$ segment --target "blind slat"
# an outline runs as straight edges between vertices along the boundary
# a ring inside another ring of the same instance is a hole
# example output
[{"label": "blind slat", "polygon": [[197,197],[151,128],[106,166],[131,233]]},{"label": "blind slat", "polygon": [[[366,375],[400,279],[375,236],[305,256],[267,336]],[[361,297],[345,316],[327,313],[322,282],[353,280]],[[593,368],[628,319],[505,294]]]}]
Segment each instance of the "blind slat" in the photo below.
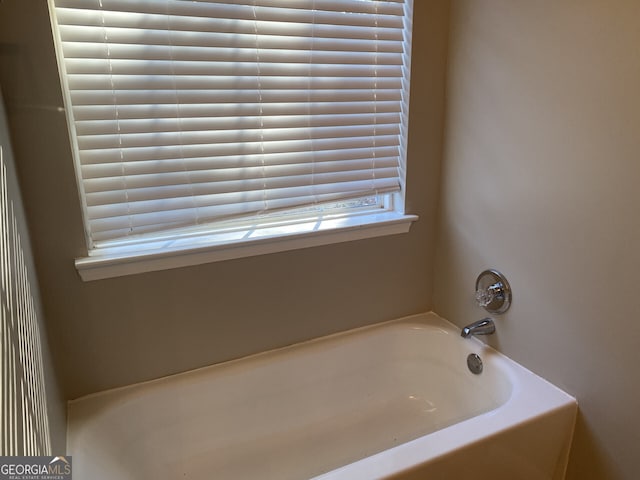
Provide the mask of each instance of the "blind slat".
[{"label": "blind slat", "polygon": [[202,104],[194,103],[178,105],[174,103],[169,104],[157,103],[152,104],[104,105],[74,105],[72,111],[76,122],[87,120],[100,120],[153,119],[200,117],[240,117],[258,115],[265,117],[296,115],[332,115],[339,116],[360,113],[384,113],[401,111],[401,103],[394,100],[373,102],[367,99],[362,101],[353,101],[310,103],[281,103],[275,102],[259,104],[249,104],[228,102],[223,104]]},{"label": "blind slat", "polygon": [[61,37],[63,42],[92,43],[102,43],[105,37],[115,44],[139,44],[141,40],[150,45],[198,46],[232,48],[250,48],[255,49],[257,44],[262,49],[285,49],[331,51],[393,52],[398,53],[403,51],[402,38],[400,32],[395,40],[380,40],[373,42],[366,39],[333,37],[324,38],[287,35],[257,35],[253,32],[231,35],[227,33],[223,33],[204,31],[169,31],[165,28],[160,29],[140,28],[106,27],[88,30],[84,26],[74,25],[65,25],[60,28]]},{"label": "blind slat", "polygon": [[119,175],[85,180],[85,190],[87,194],[102,192],[113,192],[121,190],[124,183],[126,182],[127,189],[148,189],[158,186],[164,186],[194,184],[209,184],[209,188],[215,188],[217,182],[242,181],[240,180],[261,179],[289,176],[309,175],[341,172],[348,171],[367,171],[375,161],[376,168],[396,168],[396,157],[371,158],[345,161],[326,162],[310,164],[309,163],[227,168],[220,168],[212,170],[185,171],[181,170],[162,173],[132,175],[130,174],[125,177]]},{"label": "blind slat", "polygon": [[301,128],[324,126],[344,126],[382,124],[400,124],[400,115],[396,112],[383,112],[381,113],[354,113],[339,115],[318,114],[314,115],[243,116],[239,117],[204,117],[156,118],[152,123],[145,119],[119,119],[117,123],[109,120],[83,120],[76,121],[76,131],[78,136],[139,133],[187,131],[215,131],[236,129],[281,128],[305,126]]},{"label": "blind slat", "polygon": [[[225,62],[247,62],[284,64],[289,63],[304,63],[309,61],[309,56],[307,52],[294,49],[231,48],[221,47],[121,44],[116,44],[69,42],[62,42],[66,58],[95,59],[132,59],[141,61],[164,60],[171,60],[175,58],[190,61]],[[314,62],[318,64],[350,64],[373,65],[401,65],[402,61],[396,53],[380,52],[334,51],[324,51],[316,50],[314,54]],[[216,62],[213,67],[220,64]]]},{"label": "blind slat", "polygon": [[185,214],[197,215],[199,219],[206,220],[208,216],[207,212],[224,207],[228,212],[225,217],[236,215],[234,210],[240,210],[244,213],[251,213],[246,204],[253,204],[259,207],[257,211],[281,208],[284,201],[290,207],[299,206],[301,197],[309,200],[309,204],[315,203],[315,196],[328,197],[332,199],[349,198],[366,195],[373,191],[388,192],[396,189],[396,183],[393,177],[375,180],[365,180],[332,184],[315,184],[312,189],[307,185],[274,189],[225,193],[198,197],[185,197],[162,202],[167,204],[168,209],[158,210],[153,208],[154,200],[149,206],[144,202],[139,202],[111,205],[112,210],[105,213],[102,209],[96,208],[97,214],[92,217],[92,224],[97,230],[131,228],[156,223],[158,218],[164,215],[172,215],[179,211]]},{"label": "blind slat", "polygon": [[234,62],[220,65],[207,62],[180,60],[150,60],[140,61],[133,59],[113,59],[70,58],[65,60],[65,67],[68,75],[77,74],[129,75],[133,74],[156,75],[212,75],[221,71],[232,72],[236,76],[251,75],[257,75],[259,66],[259,73],[264,76],[281,75],[301,76],[306,75],[313,77],[317,76],[368,77],[403,77],[402,65],[335,64],[314,64],[289,62],[285,65],[250,62]]},{"label": "blind slat", "polygon": [[[272,190],[278,190],[279,194],[286,195],[286,190],[311,187],[315,189],[321,186],[325,192],[333,188],[337,191],[343,191],[347,182],[370,182],[371,186],[381,183],[386,183],[388,179],[395,179],[398,170],[394,167],[377,167],[376,177],[371,179],[371,169],[308,174],[282,177],[263,177],[234,180],[221,179],[211,183],[194,183],[188,182],[170,185],[157,185],[152,187],[128,188],[126,192],[120,190],[91,193],[87,193],[87,203],[95,218],[115,216],[127,211],[133,215],[140,213],[149,213],[157,210],[156,202],[161,200],[166,208],[186,208],[194,204],[201,205],[221,194],[239,193],[260,195],[261,191],[265,197],[273,196]],[[169,205],[181,205],[173,207]]]},{"label": "blind slat", "polygon": [[[286,2],[277,7],[253,5],[253,2],[227,4],[223,2],[138,0],[56,0],[56,7],[70,9],[69,16],[73,19],[73,14],[85,11],[108,12],[144,15],[167,15],[173,17],[202,17],[213,23],[224,23],[229,20],[254,22],[258,19],[280,24],[289,23],[298,23],[359,26],[373,26],[402,28],[403,18],[395,4],[388,2],[378,2],[378,6],[373,2],[352,3],[349,11],[346,3],[342,9],[334,10],[323,10],[319,8],[313,8],[313,2],[307,8],[289,8]],[[353,7],[368,4],[368,12]],[[345,16],[345,10],[350,13]]]},{"label": "blind slat", "polygon": [[302,140],[333,139],[356,136],[363,137],[370,137],[376,135],[399,135],[399,126],[395,124],[372,124],[370,125],[358,125],[319,127],[313,127],[302,125],[295,128],[277,128],[231,129],[218,130],[161,132],[101,135],[87,135],[78,137],[78,146],[80,150],[99,149],[124,149],[134,147],[159,147],[166,146],[171,147],[207,144],[252,143],[257,142],[266,143],[279,141]]},{"label": "blind slat", "polygon": [[402,21],[390,27],[375,22],[376,17],[370,17],[368,25],[344,25],[330,22],[322,23],[266,21],[258,17],[252,20],[230,19],[219,17],[170,16],[164,13],[156,14],[99,10],[70,9],[58,7],[56,11],[57,25],[71,25],[102,28],[130,28],[152,30],[218,32],[233,34],[285,35],[290,36],[324,38],[347,38],[377,40],[391,40],[402,38]]},{"label": "blind slat", "polygon": [[245,155],[274,154],[341,149],[368,148],[379,146],[396,146],[400,143],[397,135],[386,135],[373,138],[369,136],[310,140],[275,141],[266,143],[260,142],[243,142],[239,144],[203,144],[154,147],[156,146],[134,147],[123,149],[115,148],[111,149],[87,150],[80,152],[84,160],[83,164],[108,163],[119,162],[125,164],[131,161],[157,161],[165,159],[188,157],[214,157],[238,154]]},{"label": "blind slat", "polygon": [[228,90],[236,89],[249,90],[281,90],[334,89],[387,89],[398,90],[401,86],[401,79],[392,77],[333,77],[329,76],[319,77],[283,76],[243,77],[225,75],[122,75],[68,75],[68,81],[69,89],[73,92],[85,90],[106,90],[117,95],[120,91],[135,90],[161,90],[172,89],[176,91],[195,89]]},{"label": "blind slat", "polygon": [[296,165],[300,163],[312,165],[318,165],[325,162],[335,162],[389,157],[397,160],[399,153],[397,145],[383,146],[378,145],[374,148],[357,148],[334,150],[330,149],[298,152],[248,155],[232,155],[211,157],[181,158],[171,158],[162,160],[121,162],[82,165],[82,175],[86,182],[92,179],[107,177],[127,177],[141,175],[159,175],[170,172],[197,172],[201,170],[231,168],[248,168],[265,165],[273,166],[280,165]]},{"label": "blind slat", "polygon": [[78,90],[70,92],[71,99],[77,105],[119,105],[173,103],[207,103],[211,104],[228,103],[289,103],[351,101],[400,101],[402,92],[392,89],[385,90],[361,89],[342,90],[338,89],[309,90],[241,90],[225,89],[213,90],[198,89],[186,90],[168,90],[120,90],[115,92],[106,90]]}]

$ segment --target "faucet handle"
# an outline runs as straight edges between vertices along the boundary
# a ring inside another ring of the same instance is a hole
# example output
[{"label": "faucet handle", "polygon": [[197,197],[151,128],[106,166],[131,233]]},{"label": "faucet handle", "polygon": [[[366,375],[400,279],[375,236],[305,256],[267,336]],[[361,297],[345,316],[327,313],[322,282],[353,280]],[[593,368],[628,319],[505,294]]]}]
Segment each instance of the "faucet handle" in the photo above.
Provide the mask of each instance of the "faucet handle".
[{"label": "faucet handle", "polygon": [[484,308],[490,305],[494,300],[499,299],[504,296],[503,293],[503,286],[501,282],[498,282],[494,284],[489,286],[485,289],[478,289],[475,294],[475,298],[479,306]]},{"label": "faucet handle", "polygon": [[478,277],[476,283],[475,299],[478,304],[490,313],[495,314],[503,313],[510,307],[512,295],[509,284],[505,277],[499,272],[495,270],[484,270]]}]

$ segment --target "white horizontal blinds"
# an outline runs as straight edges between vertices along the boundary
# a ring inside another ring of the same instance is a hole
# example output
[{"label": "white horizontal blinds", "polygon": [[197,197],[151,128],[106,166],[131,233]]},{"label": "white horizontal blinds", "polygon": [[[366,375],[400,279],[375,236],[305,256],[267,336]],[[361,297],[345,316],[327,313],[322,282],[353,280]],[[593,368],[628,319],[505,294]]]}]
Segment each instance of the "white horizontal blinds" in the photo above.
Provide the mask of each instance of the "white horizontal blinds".
[{"label": "white horizontal blinds", "polygon": [[221,218],[398,190],[404,74],[404,5],[402,1],[328,0],[185,1],[179,0],[54,0],[56,26],[77,145],[89,234],[94,243],[131,235],[205,223]]}]

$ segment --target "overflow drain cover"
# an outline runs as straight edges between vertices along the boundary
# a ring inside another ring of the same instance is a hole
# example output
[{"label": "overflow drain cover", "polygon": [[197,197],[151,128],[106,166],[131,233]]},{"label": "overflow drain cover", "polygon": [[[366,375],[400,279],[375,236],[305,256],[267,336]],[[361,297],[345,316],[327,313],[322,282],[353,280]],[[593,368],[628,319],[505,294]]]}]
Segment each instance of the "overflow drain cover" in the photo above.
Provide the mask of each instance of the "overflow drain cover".
[{"label": "overflow drain cover", "polygon": [[467,365],[470,371],[474,374],[480,374],[483,369],[483,363],[479,355],[473,353],[468,355],[467,360]]}]

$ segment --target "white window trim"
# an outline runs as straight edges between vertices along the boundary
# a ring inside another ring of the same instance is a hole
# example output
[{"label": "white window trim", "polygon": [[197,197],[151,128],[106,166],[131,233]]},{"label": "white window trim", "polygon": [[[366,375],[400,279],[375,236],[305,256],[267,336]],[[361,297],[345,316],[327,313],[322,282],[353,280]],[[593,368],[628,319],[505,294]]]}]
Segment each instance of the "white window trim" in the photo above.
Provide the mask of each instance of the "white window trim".
[{"label": "white window trim", "polygon": [[258,228],[246,227],[225,232],[217,232],[188,239],[150,242],[144,248],[120,246],[93,252],[91,256],[79,258],[74,263],[83,281],[89,281],[175,268],[305,248],[408,232],[412,222],[417,221],[419,217],[391,211],[347,216],[338,215],[327,218],[314,218],[304,222],[281,225],[262,225]]},{"label": "white window trim", "polygon": [[[243,223],[219,223],[215,230],[195,231],[188,227],[170,238],[162,233],[155,236],[134,228],[132,224],[125,224],[129,237],[107,236],[96,239],[87,223],[87,256],[75,260],[76,267],[82,279],[86,281],[181,267],[232,259],[407,232],[412,222],[419,218],[414,215],[407,215],[403,212],[405,177],[400,173],[397,185],[376,184],[375,193],[367,191],[366,196],[374,194],[385,198],[383,208],[377,207],[369,210],[347,209],[337,213],[310,213],[302,217],[278,216],[279,204],[274,205],[275,217],[257,215],[259,223],[254,219]],[[409,89],[407,81],[403,87],[400,129],[400,142],[399,171],[406,172],[407,113]],[[84,149],[90,151],[103,148],[104,139],[96,140],[97,133],[92,129]],[[75,156],[80,195],[85,195],[80,172],[81,164],[76,150]],[[404,71],[407,75],[410,68],[410,39],[409,48],[404,50]],[[89,83],[74,84],[84,95],[86,88],[97,89],[92,79]],[[66,98],[70,125],[74,123],[70,98]],[[64,61],[59,57],[60,72],[64,82],[66,73]],[[354,180],[350,177],[340,177],[335,181],[349,183]],[[61,39],[56,33],[56,48],[60,51]],[[121,178],[109,170],[108,179]],[[66,39],[72,43],[76,41],[75,33]],[[71,7],[80,0],[68,0]],[[81,75],[76,80],[83,82],[88,81]],[[412,19],[404,17],[405,27]],[[388,179],[382,175],[365,178],[375,178]],[[132,197],[134,202],[147,197]],[[91,70],[74,72],[94,74]],[[52,9],[55,0],[48,0]],[[199,221],[194,225],[206,228]],[[134,182],[132,188],[142,187]],[[413,0],[406,0],[410,8]],[[111,196],[106,205],[111,207]],[[94,37],[88,37],[90,43],[94,41]],[[75,130],[70,128],[72,138]],[[322,203],[322,198],[318,197],[317,202]],[[84,215],[87,216],[85,201]],[[378,61],[376,45],[376,66]],[[106,188],[101,182],[99,188]]]}]

